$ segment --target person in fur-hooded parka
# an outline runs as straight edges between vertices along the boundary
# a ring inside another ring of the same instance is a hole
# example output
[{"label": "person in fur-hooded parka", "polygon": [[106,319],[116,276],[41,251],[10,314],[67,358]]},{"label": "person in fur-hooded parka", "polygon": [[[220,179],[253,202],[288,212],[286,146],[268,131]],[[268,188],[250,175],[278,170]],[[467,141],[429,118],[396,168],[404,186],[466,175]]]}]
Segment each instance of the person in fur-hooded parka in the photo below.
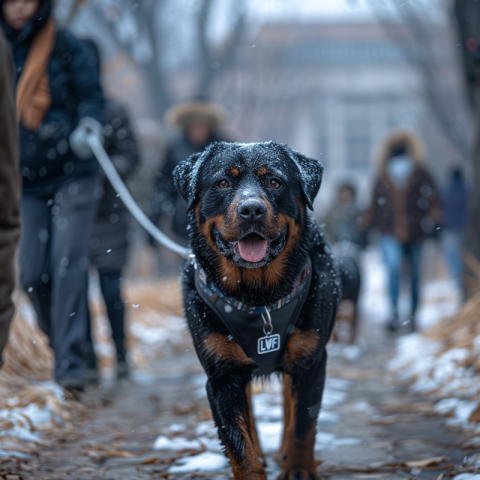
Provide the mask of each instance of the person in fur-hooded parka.
[{"label": "person in fur-hooded parka", "polygon": [[433,179],[424,166],[424,149],[420,138],[413,132],[406,130],[395,130],[388,135],[381,145],[378,156],[379,176],[374,188],[370,209],[364,216],[364,229],[376,228],[381,234],[380,244],[384,260],[389,272],[390,282],[390,294],[393,312],[389,325],[390,329],[395,330],[399,327],[397,307],[402,263],[407,256],[410,264],[411,290],[411,330],[415,329],[414,319],[419,299],[418,291],[421,248],[423,241],[434,233],[441,220],[438,193]]}]

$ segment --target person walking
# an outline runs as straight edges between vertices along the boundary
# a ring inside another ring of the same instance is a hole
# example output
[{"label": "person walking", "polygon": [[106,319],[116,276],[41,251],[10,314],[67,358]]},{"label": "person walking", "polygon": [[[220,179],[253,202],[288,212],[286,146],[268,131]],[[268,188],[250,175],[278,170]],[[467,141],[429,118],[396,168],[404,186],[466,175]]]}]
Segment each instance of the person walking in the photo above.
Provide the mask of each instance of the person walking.
[{"label": "person walking", "polygon": [[154,224],[158,224],[163,218],[172,218],[172,230],[178,242],[187,247],[189,239],[187,229],[188,223],[187,208],[186,203],[174,188],[173,171],[178,164],[193,154],[202,152],[210,143],[225,140],[220,132],[225,122],[225,114],[219,106],[211,102],[203,100],[196,100],[174,106],[167,112],[166,121],[169,125],[179,130],[179,135],[168,143],[163,163],[160,169],[156,174],[151,190],[151,219]]},{"label": "person walking", "polygon": [[439,198],[434,181],[424,166],[425,155],[421,140],[415,133],[407,130],[398,130],[390,133],[384,140],[381,146],[379,156],[379,177],[375,184],[370,208],[363,217],[363,229],[376,228],[380,233],[380,246],[384,262],[388,270],[389,282],[389,294],[392,307],[392,315],[388,324],[391,331],[399,329],[398,301],[403,260],[407,258],[409,262],[411,290],[411,316],[410,327],[413,332],[416,328],[415,316],[419,301],[419,274],[422,246],[425,239],[434,234],[441,219],[441,214]]},{"label": "person walking", "polygon": [[59,384],[76,395],[85,388],[83,377],[85,366],[82,349],[87,333],[87,297],[89,254],[89,242],[92,231],[99,191],[99,177],[98,166],[86,139],[89,133],[101,140],[104,102],[97,72],[89,63],[88,58],[78,41],[69,31],[58,30],[51,14],[52,0],[0,0],[0,23],[12,47],[16,71],[16,101],[19,124],[21,174],[23,178],[23,190],[21,209],[23,227],[19,257],[21,281],[35,308],[40,328],[48,335],[55,355],[55,377]]},{"label": "person walking", "polygon": [[5,39],[0,28],[0,160],[0,262],[0,369],[3,363],[2,354],[7,342],[10,324],[14,315],[14,305],[12,296],[15,285],[15,254],[20,234],[20,203],[21,189],[18,160],[18,143],[14,94],[14,77],[13,62]]},{"label": "person walking", "polygon": [[362,247],[364,246],[364,235],[359,226],[360,210],[357,201],[357,195],[355,187],[346,181],[338,186],[335,202],[325,217],[325,226],[324,230],[330,243],[335,244],[343,242],[347,242]]},{"label": "person walking", "polygon": [[[117,378],[124,378],[128,376],[128,364],[126,358],[127,351],[126,347],[124,323],[125,312],[120,286],[123,268],[126,263],[128,250],[132,234],[129,227],[129,212],[108,179],[102,173],[102,192],[98,205],[92,236],[90,242],[90,261],[98,270],[100,286],[112,332],[112,338],[116,348],[117,366]],[[116,100],[105,98],[104,127],[105,148],[122,180],[126,180],[138,166],[140,157],[138,145],[125,108]],[[96,361],[91,336],[91,330],[89,327],[87,343],[85,349],[87,368],[93,380],[98,378]],[[95,65],[100,76],[101,65],[98,47],[92,40],[80,40],[88,55],[90,64]]]},{"label": "person walking", "polygon": [[461,168],[452,169],[448,183],[443,190],[441,195],[443,216],[442,223],[442,233],[441,238],[448,269],[456,284],[460,291],[463,291],[462,273],[463,269],[462,258],[462,248],[468,213],[469,190],[465,182]]}]

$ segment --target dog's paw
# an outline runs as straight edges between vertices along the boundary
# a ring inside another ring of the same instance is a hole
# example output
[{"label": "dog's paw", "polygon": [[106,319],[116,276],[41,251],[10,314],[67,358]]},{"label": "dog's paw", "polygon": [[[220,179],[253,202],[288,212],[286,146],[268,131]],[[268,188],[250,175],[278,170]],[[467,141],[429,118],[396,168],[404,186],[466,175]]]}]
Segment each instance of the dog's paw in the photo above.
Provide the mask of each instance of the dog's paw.
[{"label": "dog's paw", "polygon": [[282,470],[276,480],[320,480],[320,476],[319,476],[318,472],[309,470]]}]

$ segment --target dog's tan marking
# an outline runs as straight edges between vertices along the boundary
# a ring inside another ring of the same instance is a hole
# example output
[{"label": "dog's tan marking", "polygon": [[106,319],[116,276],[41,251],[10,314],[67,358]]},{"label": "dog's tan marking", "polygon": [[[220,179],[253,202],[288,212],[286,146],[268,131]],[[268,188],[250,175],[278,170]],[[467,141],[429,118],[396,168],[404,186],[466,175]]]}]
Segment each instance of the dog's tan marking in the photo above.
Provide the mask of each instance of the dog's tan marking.
[{"label": "dog's tan marking", "polygon": [[240,174],[240,170],[237,168],[235,167],[231,169],[230,173],[235,176],[239,176]]},{"label": "dog's tan marking", "polygon": [[266,175],[267,171],[266,167],[261,167],[258,172],[258,175],[261,176]]},{"label": "dog's tan marking", "polygon": [[293,219],[284,214],[278,214],[278,230],[283,230],[288,224],[288,235],[287,242],[283,250],[277,258],[265,267],[265,272],[264,277],[265,281],[270,288],[275,288],[277,284],[281,281],[285,273],[286,262],[300,237],[301,233],[301,226],[295,223]]},{"label": "dog's tan marking", "polygon": [[249,365],[253,363],[253,360],[248,357],[238,343],[234,340],[229,340],[227,336],[222,334],[211,333],[204,339],[204,348],[207,354],[213,355],[218,359],[234,362],[241,365]]},{"label": "dog's tan marking", "polygon": [[289,339],[286,350],[284,364],[287,370],[291,370],[299,360],[303,359],[313,354],[317,348],[320,340],[320,336],[318,332],[311,330],[302,330],[295,328]]}]

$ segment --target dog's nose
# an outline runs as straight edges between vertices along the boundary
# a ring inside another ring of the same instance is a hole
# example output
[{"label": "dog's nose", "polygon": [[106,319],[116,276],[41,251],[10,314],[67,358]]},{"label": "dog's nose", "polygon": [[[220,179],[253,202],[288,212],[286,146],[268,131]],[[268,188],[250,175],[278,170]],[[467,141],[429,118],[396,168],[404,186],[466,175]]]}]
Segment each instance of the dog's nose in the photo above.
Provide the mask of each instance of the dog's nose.
[{"label": "dog's nose", "polygon": [[259,220],[266,216],[267,209],[264,203],[258,200],[250,199],[245,201],[238,206],[238,212],[241,218],[248,221]]}]

